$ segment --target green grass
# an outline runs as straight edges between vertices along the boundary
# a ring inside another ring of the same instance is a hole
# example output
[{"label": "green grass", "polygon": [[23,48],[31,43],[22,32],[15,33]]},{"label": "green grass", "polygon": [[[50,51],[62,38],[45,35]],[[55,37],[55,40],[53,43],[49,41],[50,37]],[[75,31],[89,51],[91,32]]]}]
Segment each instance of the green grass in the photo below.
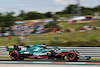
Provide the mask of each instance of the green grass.
[{"label": "green grass", "polygon": [[100,58],[94,58],[90,59],[93,60],[100,61]]},{"label": "green grass", "polygon": [[10,59],[10,57],[0,57],[0,59]]},{"label": "green grass", "polygon": [[79,23],[69,24],[66,22],[60,22],[58,25],[63,29],[77,29],[81,28],[85,25],[98,26],[100,27],[100,21],[96,21],[98,22],[94,22],[84,23]]},{"label": "green grass", "polygon": [[[95,39],[96,39],[100,40],[100,30],[95,30],[91,31],[88,31],[84,33],[78,32],[80,31],[72,32],[68,33],[68,32],[60,34],[53,34],[41,35],[43,34],[39,35],[32,35],[26,36],[26,41],[24,42],[26,45],[33,44],[44,44],[42,43],[50,44],[51,41],[58,41],[62,42],[75,41],[82,40],[83,41],[87,41],[94,38]],[[99,26],[100,24],[100,22],[87,23],[83,24],[84,23],[80,24],[68,24],[65,22],[59,22],[58,26],[59,25],[60,25],[62,29],[75,28],[75,29],[78,28],[82,27],[84,25],[90,25]],[[11,40],[7,40],[6,37],[0,37],[0,46],[5,46],[9,45],[14,44],[18,45],[19,44],[17,40],[18,36],[13,36]],[[57,40],[55,39],[58,38]]]},{"label": "green grass", "polygon": [[[100,30],[95,30],[93,31],[88,31],[84,33],[78,32],[65,33],[59,34],[55,34],[41,35],[34,35],[26,36],[26,41],[24,42],[26,45],[31,44],[43,44],[44,43],[49,44],[51,40],[52,41],[59,41],[63,42],[72,41],[79,41],[77,40],[87,41],[91,39],[91,38],[100,39]],[[1,37],[0,40],[0,46],[5,46],[13,44],[18,44],[17,37],[15,36],[13,36],[11,40],[4,39],[7,37]],[[58,37],[58,40],[55,40],[55,37]]]}]

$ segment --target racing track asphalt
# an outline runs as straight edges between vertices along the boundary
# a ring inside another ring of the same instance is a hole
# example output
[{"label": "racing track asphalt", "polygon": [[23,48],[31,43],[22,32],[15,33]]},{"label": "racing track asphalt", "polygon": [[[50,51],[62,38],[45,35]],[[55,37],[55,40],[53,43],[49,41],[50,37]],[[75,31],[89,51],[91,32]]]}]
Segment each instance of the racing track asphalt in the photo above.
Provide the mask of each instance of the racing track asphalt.
[{"label": "racing track asphalt", "polygon": [[20,64],[22,65],[18,64],[0,64],[0,67],[100,67],[100,66],[96,66],[94,65],[90,66],[86,65],[36,65],[38,64],[34,65],[30,65]]},{"label": "racing track asphalt", "polygon": [[[97,66],[98,67],[99,66],[100,67],[100,61],[85,61],[85,60],[84,61],[82,60],[82,61],[77,61],[77,62],[76,61],[71,62],[71,61],[63,61],[63,60],[57,60],[57,61],[51,60],[50,59],[48,60],[48,59],[31,59],[29,60],[29,59],[26,59],[22,61],[21,59],[20,61],[13,61],[9,59],[2,59],[0,60],[0,65],[2,65],[3,64],[4,66],[1,67],[6,67],[7,64],[10,65],[9,67],[11,67],[11,64],[12,66],[15,65],[14,67],[15,67],[16,65],[23,65],[23,66],[20,67],[25,67],[26,65],[32,65],[33,64],[33,65],[42,65],[43,67],[49,67],[45,65],[49,65],[49,66],[54,65],[54,66],[51,67],[55,67],[55,65],[57,65],[57,67],[62,67],[62,65],[68,65],[68,67],[73,67],[74,64],[74,67],[76,66],[77,67],[79,66],[80,67],[81,66],[81,67],[84,67],[85,66],[85,67],[93,67],[93,66],[96,67]],[[43,66],[44,64],[45,66]],[[86,66],[89,65],[89,66]],[[77,65],[79,65],[77,66]],[[24,64],[24,65],[23,65]],[[18,66],[17,66],[18,67]],[[31,66],[30,66],[31,67]],[[37,66],[38,67],[38,66]],[[40,67],[40,66],[39,66]],[[63,67],[64,67],[64,66]]]},{"label": "racing track asphalt", "polygon": [[[46,59],[26,59],[24,60],[18,60],[21,61],[32,61],[36,62],[34,61],[38,62],[67,62],[65,61],[63,60],[58,60],[56,61],[49,59],[50,60]],[[85,61],[87,60],[81,60],[83,61],[80,60],[78,61],[73,61],[74,62],[96,62],[100,63],[100,61],[87,61],[89,60]],[[13,60],[9,59],[0,59],[0,61],[9,61],[9,62]],[[70,61],[66,61],[69,62],[72,62]]]}]

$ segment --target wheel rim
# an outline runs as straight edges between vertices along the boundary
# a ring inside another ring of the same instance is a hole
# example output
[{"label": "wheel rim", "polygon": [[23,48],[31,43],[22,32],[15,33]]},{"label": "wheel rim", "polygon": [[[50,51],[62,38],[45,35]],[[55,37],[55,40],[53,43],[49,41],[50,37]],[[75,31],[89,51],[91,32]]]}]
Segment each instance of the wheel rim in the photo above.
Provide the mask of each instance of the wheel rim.
[{"label": "wheel rim", "polygon": [[74,54],[73,53],[69,53],[68,56],[71,60],[72,59],[74,58]]}]

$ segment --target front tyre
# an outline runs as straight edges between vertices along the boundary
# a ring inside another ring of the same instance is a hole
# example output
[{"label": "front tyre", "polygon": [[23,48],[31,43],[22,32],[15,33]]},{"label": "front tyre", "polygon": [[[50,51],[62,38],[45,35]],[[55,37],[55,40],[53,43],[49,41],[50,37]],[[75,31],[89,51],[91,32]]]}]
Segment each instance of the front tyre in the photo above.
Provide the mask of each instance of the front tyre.
[{"label": "front tyre", "polygon": [[76,59],[76,55],[75,52],[71,52],[73,51],[67,53],[67,59],[70,61],[74,61]]}]

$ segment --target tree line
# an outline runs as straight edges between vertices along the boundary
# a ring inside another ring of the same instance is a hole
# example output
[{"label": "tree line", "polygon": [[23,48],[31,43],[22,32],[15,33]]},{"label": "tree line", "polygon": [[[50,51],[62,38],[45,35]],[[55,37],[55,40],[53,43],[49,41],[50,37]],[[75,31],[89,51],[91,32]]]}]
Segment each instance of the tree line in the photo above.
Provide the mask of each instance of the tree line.
[{"label": "tree line", "polygon": [[[19,20],[30,20],[37,19],[50,18],[64,17],[71,17],[73,13],[77,13],[76,9],[77,9],[78,6],[76,5],[70,5],[66,7],[65,8],[65,9],[59,12],[53,13],[52,12],[40,13],[35,11],[26,13],[25,12],[24,10],[21,10],[19,15],[16,17],[19,17],[18,21]],[[95,15],[93,14],[97,12],[100,13],[100,5],[97,6],[93,7],[92,8],[88,7],[81,6],[80,9],[82,17],[84,15]]]},{"label": "tree line", "polygon": [[[75,5],[70,5],[68,6],[63,10],[59,12],[56,12],[56,14],[62,16],[66,17],[70,17],[73,13],[77,13],[77,7],[79,6]],[[81,13],[82,16],[87,15],[94,15],[95,11],[96,12],[100,13],[100,5],[90,8],[91,7],[86,7],[82,6],[78,9],[80,9]]]},{"label": "tree line", "polygon": [[[11,12],[3,14],[4,13],[0,13],[0,27],[4,27],[8,26],[8,27],[13,25],[14,23],[14,21],[30,20],[39,19],[48,18],[52,18],[57,19],[59,17],[71,17],[72,13],[72,11],[76,9],[77,7],[77,5],[70,5],[68,6],[63,10],[59,12],[54,13],[50,12],[42,13],[35,11],[27,12],[27,13],[23,10],[20,11],[19,15],[15,16],[14,17],[15,12]],[[95,12],[99,12],[100,14],[100,5],[97,6],[92,8],[82,6],[80,7],[81,11],[81,15],[94,15]]]}]

